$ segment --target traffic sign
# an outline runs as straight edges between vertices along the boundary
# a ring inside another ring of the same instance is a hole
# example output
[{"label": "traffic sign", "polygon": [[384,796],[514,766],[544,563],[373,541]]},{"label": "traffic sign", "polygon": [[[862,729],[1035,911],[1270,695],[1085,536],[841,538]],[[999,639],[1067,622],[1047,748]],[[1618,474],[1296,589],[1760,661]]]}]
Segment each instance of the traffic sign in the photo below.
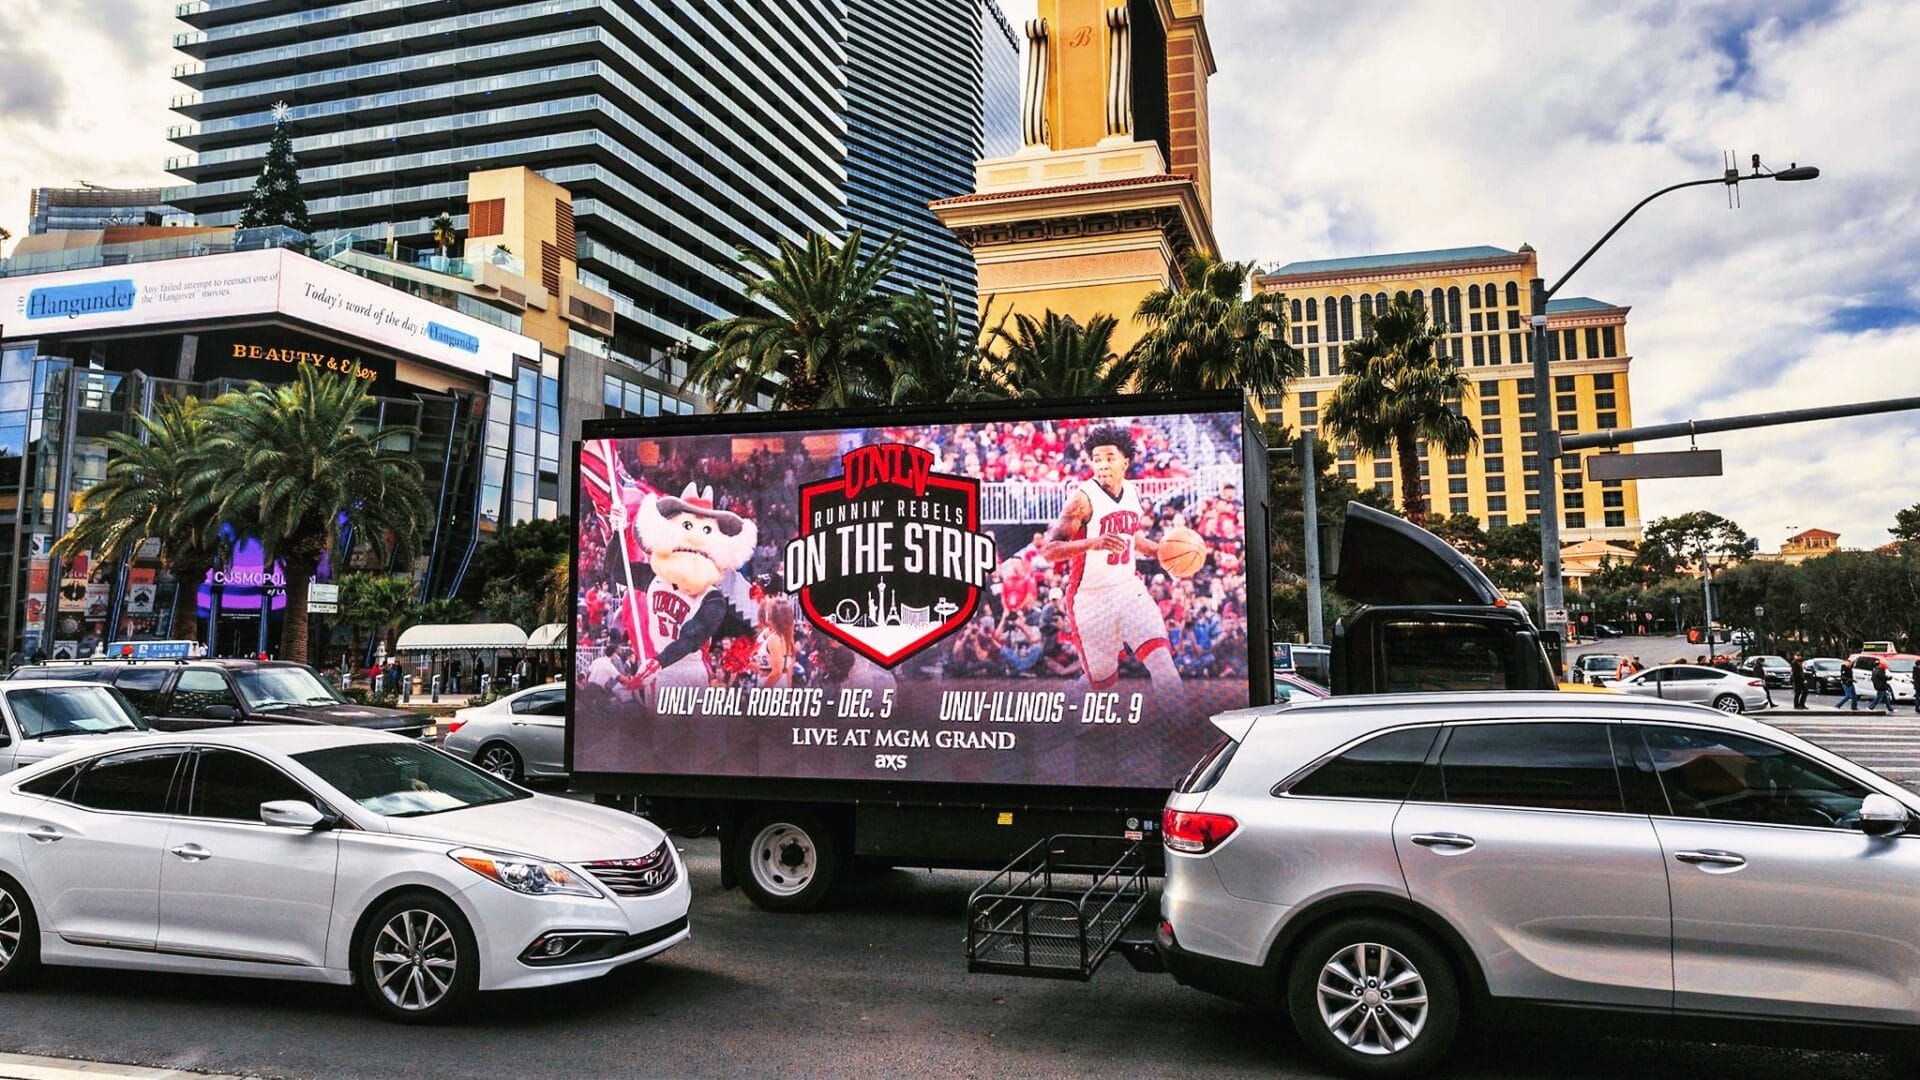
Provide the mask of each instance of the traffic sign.
[{"label": "traffic sign", "polygon": [[1712,476],[1722,475],[1722,454],[1718,449],[1694,449],[1685,451],[1663,452],[1609,453],[1588,454],[1585,459],[1589,480],[1610,480]]},{"label": "traffic sign", "polygon": [[1555,626],[1564,625],[1569,622],[1567,608],[1551,608],[1545,610],[1545,621],[1548,626]]}]

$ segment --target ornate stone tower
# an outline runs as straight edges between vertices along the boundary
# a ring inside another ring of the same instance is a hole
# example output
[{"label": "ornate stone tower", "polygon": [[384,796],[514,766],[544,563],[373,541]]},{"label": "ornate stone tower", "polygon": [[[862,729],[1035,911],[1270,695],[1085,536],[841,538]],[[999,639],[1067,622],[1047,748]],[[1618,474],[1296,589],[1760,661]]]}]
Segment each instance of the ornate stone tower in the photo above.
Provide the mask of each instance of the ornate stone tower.
[{"label": "ornate stone tower", "polygon": [[1114,346],[1123,350],[1135,343],[1142,329],[1131,317],[1142,297],[1177,280],[1179,260],[1189,251],[1218,253],[1211,222],[1206,80],[1215,67],[1204,23],[1204,0],[1039,0],[1038,17],[1027,24],[1022,106],[1023,148],[1012,156],[978,161],[974,193],[932,203],[934,213],[972,248],[978,265],[983,328],[991,328],[1010,310],[1037,316],[1050,309],[1081,321],[1105,312],[1120,319]]}]

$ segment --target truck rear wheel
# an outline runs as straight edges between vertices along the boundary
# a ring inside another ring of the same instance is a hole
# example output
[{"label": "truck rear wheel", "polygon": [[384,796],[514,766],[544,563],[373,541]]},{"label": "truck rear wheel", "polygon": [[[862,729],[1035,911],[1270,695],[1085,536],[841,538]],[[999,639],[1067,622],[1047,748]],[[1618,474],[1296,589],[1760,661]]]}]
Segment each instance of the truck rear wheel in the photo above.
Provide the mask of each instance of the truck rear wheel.
[{"label": "truck rear wheel", "polygon": [[782,912],[803,912],[817,909],[831,890],[838,875],[841,859],[838,836],[816,814],[802,808],[781,808],[752,815],[738,828],[732,848],[737,882],[752,902],[764,910]]}]

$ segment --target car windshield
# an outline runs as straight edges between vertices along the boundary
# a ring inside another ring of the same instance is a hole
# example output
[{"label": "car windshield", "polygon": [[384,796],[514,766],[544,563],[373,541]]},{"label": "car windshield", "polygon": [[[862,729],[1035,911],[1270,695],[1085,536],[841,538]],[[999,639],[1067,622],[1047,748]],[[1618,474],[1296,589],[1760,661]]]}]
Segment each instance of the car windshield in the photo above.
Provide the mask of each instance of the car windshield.
[{"label": "car windshield", "polygon": [[1916,663],[1915,659],[1894,659],[1886,662],[1890,672],[1911,674],[1915,671]]},{"label": "car windshield", "polygon": [[88,685],[40,686],[15,691],[7,696],[7,702],[25,739],[43,739],[67,736],[148,730],[144,720],[125,698],[110,688]]},{"label": "car windshield", "polygon": [[305,705],[336,704],[341,700],[323,680],[306,668],[288,665],[237,670],[232,673],[239,695],[252,710],[261,711]]},{"label": "car windshield", "polygon": [[532,797],[529,793],[508,786],[487,773],[433,749],[409,743],[367,742],[295,754],[294,759],[367,811],[387,817],[414,817]]}]

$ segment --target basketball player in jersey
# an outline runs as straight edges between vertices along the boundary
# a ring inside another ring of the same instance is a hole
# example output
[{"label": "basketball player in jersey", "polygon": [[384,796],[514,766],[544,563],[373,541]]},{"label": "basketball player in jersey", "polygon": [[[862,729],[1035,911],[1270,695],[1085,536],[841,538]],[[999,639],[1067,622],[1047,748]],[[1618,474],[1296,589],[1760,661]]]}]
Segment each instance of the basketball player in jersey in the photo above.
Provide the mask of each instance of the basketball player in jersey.
[{"label": "basketball player in jersey", "polygon": [[1108,690],[1117,685],[1121,652],[1128,648],[1149,671],[1156,695],[1178,687],[1181,679],[1172,657],[1164,621],[1136,567],[1136,558],[1157,556],[1158,544],[1141,534],[1149,523],[1134,483],[1126,479],[1137,451],[1130,433],[1122,426],[1101,426],[1090,431],[1085,445],[1092,462],[1092,477],[1078,485],[1070,495],[1060,517],[1048,532],[1041,554],[1047,561],[1071,563],[1067,602],[1090,686],[1095,690]]}]

